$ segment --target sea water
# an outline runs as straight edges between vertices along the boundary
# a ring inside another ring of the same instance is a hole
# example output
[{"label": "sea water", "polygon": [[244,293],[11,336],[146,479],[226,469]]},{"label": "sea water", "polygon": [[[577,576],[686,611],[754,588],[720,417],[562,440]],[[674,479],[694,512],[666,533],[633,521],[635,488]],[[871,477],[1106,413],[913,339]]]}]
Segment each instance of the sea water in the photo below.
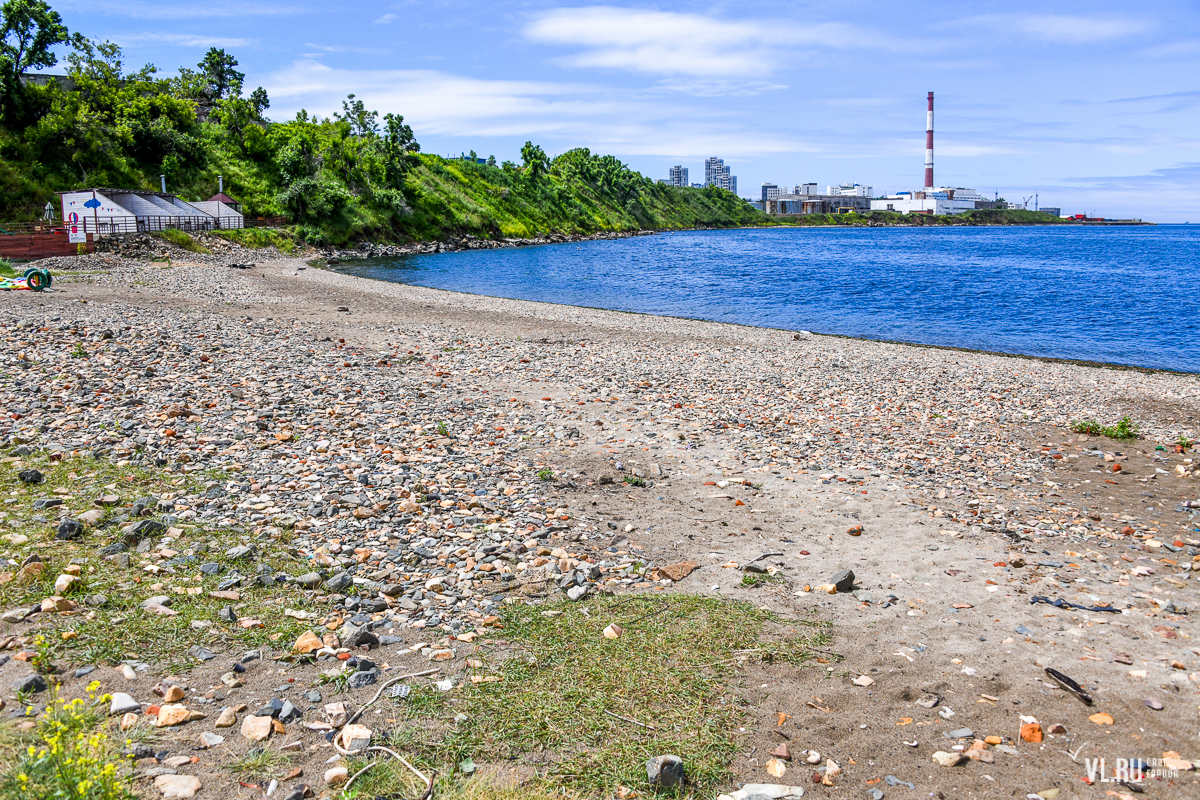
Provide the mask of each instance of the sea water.
[{"label": "sea water", "polygon": [[337,265],[340,270],[365,277],[483,295],[888,340],[1196,372],[1200,366],[1200,226],[1063,227],[795,228],[675,232],[636,238],[380,259]]}]

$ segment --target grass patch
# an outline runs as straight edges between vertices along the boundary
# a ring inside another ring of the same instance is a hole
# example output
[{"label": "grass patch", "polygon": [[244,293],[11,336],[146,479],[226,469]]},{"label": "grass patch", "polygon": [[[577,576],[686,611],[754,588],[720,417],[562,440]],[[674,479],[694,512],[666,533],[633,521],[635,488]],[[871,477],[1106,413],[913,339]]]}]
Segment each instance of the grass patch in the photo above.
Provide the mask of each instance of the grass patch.
[{"label": "grass patch", "polygon": [[[0,608],[29,607],[54,593],[54,580],[72,561],[81,567],[81,583],[68,595],[85,612],[70,617],[47,612],[37,616],[34,634],[45,638],[51,657],[75,663],[116,663],[132,657],[155,662],[169,670],[186,669],[196,662],[186,651],[195,644],[218,652],[235,647],[249,649],[300,635],[306,624],[282,614],[287,607],[303,602],[294,586],[250,584],[259,563],[294,574],[299,565],[274,542],[262,545],[258,556],[231,563],[224,551],[246,540],[238,530],[205,527],[183,519],[166,535],[153,538],[146,552],[128,551],[129,562],[101,557],[97,548],[122,540],[132,504],[139,499],[169,496],[184,504],[203,493],[205,475],[180,476],[163,470],[87,457],[57,461],[41,456],[0,458],[0,555],[18,564],[37,554],[47,566],[37,575],[22,575],[13,565],[0,570]],[[107,495],[120,498],[79,540],[64,541],[55,539],[59,516],[75,517],[94,507],[96,498]],[[247,577],[236,601],[211,597],[209,593],[236,570]],[[259,618],[265,625],[246,629],[219,620],[220,609],[231,604],[239,617]],[[174,616],[160,616],[141,607],[144,600],[155,595],[171,596]],[[32,485],[21,482],[17,473],[32,468],[43,472],[44,482]],[[39,511],[33,509],[34,500],[59,498],[63,505]],[[222,568],[216,576],[199,572],[201,563],[218,563]],[[192,621],[207,621],[208,627],[192,627]]]},{"label": "grass patch", "polygon": [[1070,426],[1071,430],[1078,433],[1093,435],[1100,435],[1120,441],[1133,441],[1139,437],[1139,427],[1131,419],[1129,415],[1124,415],[1115,426],[1103,426],[1095,420],[1089,420],[1072,422]]},{"label": "grass patch", "polygon": [[19,734],[12,728],[5,729],[0,748],[0,798],[64,798],[68,800],[134,800],[128,759],[119,753],[123,742],[119,734],[105,724],[105,706],[111,698],[107,695],[96,696],[97,682],[89,686],[89,697],[67,701],[53,694],[44,714],[39,717],[37,727],[25,734]]},{"label": "grass patch", "polygon": [[0,257],[0,277],[12,278],[23,274],[23,272],[19,273],[17,269],[12,262],[6,259]]},{"label": "grass patch", "polygon": [[178,229],[167,229],[155,233],[156,236],[174,245],[190,252],[199,253],[207,253],[211,252],[186,232]]},{"label": "grass patch", "polygon": [[643,478],[633,475],[623,475],[623,480],[625,484],[637,487],[642,487],[646,486],[646,482]]},{"label": "grass patch", "polygon": [[264,228],[247,228],[212,231],[210,235],[222,238],[247,248],[258,249],[273,247],[283,253],[290,255],[294,254],[303,248],[291,230],[286,229]]},{"label": "grass patch", "polygon": [[548,467],[544,467],[539,469],[536,474],[539,480],[546,481],[552,480],[553,476],[553,472],[551,468]]},{"label": "grass patch", "polygon": [[231,763],[225,766],[226,770],[236,776],[244,778],[274,778],[281,777],[286,767],[290,767],[291,759],[288,754],[266,747],[260,747],[251,749]]},{"label": "grass patch", "polygon": [[[734,733],[747,714],[738,689],[746,660],[803,665],[811,656],[809,648],[825,645],[828,629],[817,623],[783,621],[747,603],[682,594],[601,598],[551,607],[561,614],[546,617],[544,607],[514,606],[504,611],[502,636],[515,651],[502,661],[475,654],[482,664],[471,672],[476,678],[499,677],[497,682],[466,683],[451,694],[420,686],[394,709],[401,720],[390,737],[425,770],[436,770],[445,782],[462,781],[459,766],[470,758],[485,776],[489,766],[527,771],[526,790],[609,798],[621,785],[646,794],[645,760],[656,755],[673,752],[683,759],[692,783],[678,794],[706,797],[733,777],[728,767],[740,748]],[[363,797],[413,789],[400,772],[379,764],[380,773],[351,793]],[[615,641],[601,635],[608,623],[618,623],[625,631]],[[389,787],[383,777],[390,774],[396,781]],[[460,711],[466,721],[453,721]]]},{"label": "grass patch", "polygon": [[751,588],[776,583],[780,583],[785,581],[784,575],[778,573],[774,574],[762,573],[753,573],[748,572],[744,573],[739,585],[743,587]]}]

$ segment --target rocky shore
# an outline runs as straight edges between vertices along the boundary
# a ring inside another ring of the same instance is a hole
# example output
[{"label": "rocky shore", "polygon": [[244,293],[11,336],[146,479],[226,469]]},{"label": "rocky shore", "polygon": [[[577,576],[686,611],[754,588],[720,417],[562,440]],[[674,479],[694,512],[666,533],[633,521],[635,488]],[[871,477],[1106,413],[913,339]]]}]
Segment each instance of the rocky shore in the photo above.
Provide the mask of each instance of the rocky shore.
[{"label": "rocky shore", "polygon": [[[340,792],[348,716],[393,677],[459,694],[485,679],[479,658],[510,659],[503,616],[514,607],[597,609],[622,598],[682,595],[746,601],[783,619],[829,623],[832,641],[804,665],[745,661],[737,692],[745,714],[722,791],[763,783],[831,797],[1070,797],[1135,790],[1088,775],[1087,759],[1141,759],[1160,771],[1136,784],[1159,797],[1195,796],[1200,660],[1196,631],[1200,496],[1192,439],[1200,435],[1196,376],[1119,370],[479,297],[362,280],[275,256],[242,271],[180,254],[169,266],[109,254],[54,261],[55,293],[13,293],[0,324],[4,509],[0,683],[14,689],[13,724],[33,726],[54,680],[73,698],[92,680],[124,704],[111,723],[154,728],[157,743],[136,751],[139,786],[169,796],[246,797],[226,767],[270,743],[289,754],[289,769],[251,783],[290,798]],[[1122,441],[1071,432],[1074,420],[1113,422],[1129,414],[1140,438]],[[519,777],[552,770],[554,760],[521,752],[509,764]],[[647,790],[645,771],[603,794],[629,798]],[[378,742],[403,713],[363,716]],[[469,725],[470,708],[453,708],[440,725]],[[466,239],[441,248],[528,245]],[[324,261],[401,252],[321,253]],[[1045,668],[1078,682],[1088,704]],[[38,670],[45,650],[59,669]]]}]

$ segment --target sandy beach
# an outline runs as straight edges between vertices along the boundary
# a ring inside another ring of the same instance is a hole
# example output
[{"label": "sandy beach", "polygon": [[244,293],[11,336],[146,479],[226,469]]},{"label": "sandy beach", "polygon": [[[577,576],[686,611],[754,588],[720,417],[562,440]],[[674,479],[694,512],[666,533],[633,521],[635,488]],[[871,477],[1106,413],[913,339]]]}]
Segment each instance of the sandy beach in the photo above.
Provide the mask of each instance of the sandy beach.
[{"label": "sandy beach", "polygon": [[[1143,782],[1149,797],[1195,797],[1200,650],[1196,637],[1200,494],[1195,450],[1175,446],[1200,434],[1200,386],[1195,375],[1108,368],[483,297],[363,280],[287,259],[259,261],[251,270],[177,261],[167,266],[97,255],[56,275],[53,293],[11,293],[5,299],[1,429],[10,471],[37,457],[122,462],[199,483],[158,501],[166,537],[132,542],[125,552],[99,554],[136,516],[83,525],[81,538],[54,539],[63,518],[77,519],[105,489],[82,482],[61,505],[37,509],[13,499],[0,551],[15,574],[35,555],[46,563],[46,585],[6,583],[1,640],[15,656],[36,632],[114,623],[103,602],[27,613],[72,559],[107,576],[106,601],[124,597],[120,618],[146,613],[144,600],[185,585],[238,594],[265,575],[271,602],[229,605],[249,636],[279,632],[234,688],[221,676],[246,647],[217,634],[221,620],[194,626],[195,644],[216,655],[171,671],[130,644],[146,674],[129,682],[119,667],[68,647],[60,657],[68,696],[94,679],[147,705],[150,685],[172,674],[209,715],[162,738],[179,754],[228,707],[269,702],[283,668],[302,693],[330,663],[274,665],[306,628],[341,638],[331,649],[373,639],[386,676],[438,667],[437,679],[460,674],[505,604],[587,603],[605,594],[685,593],[744,600],[786,619],[829,622],[831,642],[805,666],[747,662],[739,685],[746,712],[730,784],[803,784],[811,796],[964,797],[1127,797],[1132,789],[1088,775],[1087,759],[1140,758],[1166,771]],[[253,746],[233,728],[220,748],[177,770],[202,780],[202,797],[251,797],[219,764]],[[301,742],[297,764],[318,794],[331,752],[321,733],[290,723],[276,739]],[[1124,441],[1073,433],[1071,422],[1093,418],[1109,426],[1126,414],[1139,426],[1140,439]],[[31,671],[16,657],[0,666],[5,688]],[[1047,667],[1069,676],[1089,694],[1090,705],[1051,679]],[[219,556],[220,573],[191,580],[206,552]],[[832,788],[811,779],[829,759],[841,768]],[[516,781],[531,762],[517,760],[494,771]],[[347,696],[364,703],[378,687],[365,682]],[[137,498],[122,486],[113,514]],[[1039,741],[1020,732],[1036,722]]]}]

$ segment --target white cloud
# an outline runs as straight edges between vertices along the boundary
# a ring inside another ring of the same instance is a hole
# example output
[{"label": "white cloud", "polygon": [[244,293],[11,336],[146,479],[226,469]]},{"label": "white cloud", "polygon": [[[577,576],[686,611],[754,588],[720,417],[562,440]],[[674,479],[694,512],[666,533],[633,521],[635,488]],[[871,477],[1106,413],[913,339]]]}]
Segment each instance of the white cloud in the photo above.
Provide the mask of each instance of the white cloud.
[{"label": "white cloud", "polygon": [[1077,45],[1088,44],[1140,35],[1150,30],[1152,26],[1148,20],[1109,16],[1094,16],[1055,14],[991,14],[945,23],[944,28],[966,27],[981,28],[1000,35],[1014,35],[1067,45]]},{"label": "white cloud", "polygon": [[527,38],[540,43],[582,48],[581,52],[560,58],[559,62],[572,67],[614,69],[654,74],[731,78],[741,76],[765,75],[785,63],[795,65],[796,48],[875,48],[890,49],[896,45],[884,38],[846,24],[761,21],[734,21],[705,15],[641,10],[604,6],[558,9],[535,15],[524,31]]},{"label": "white cloud", "polygon": [[586,146],[619,153],[701,157],[716,152],[740,156],[772,153],[812,151],[812,146],[774,131],[749,131],[732,119],[714,118],[710,109],[679,107],[654,99],[631,98],[625,91],[590,84],[478,79],[431,70],[356,70],[331,68],[313,60],[301,60],[284,69],[263,77],[261,82],[272,97],[275,119],[287,119],[302,107],[323,117],[341,109],[341,101],[352,92],[372,109],[403,114],[419,138],[429,135],[448,137],[510,137],[533,138],[553,149]]},{"label": "white cloud", "polygon": [[250,39],[208,36],[195,34],[142,33],[114,36],[112,40],[119,44],[126,45],[147,42],[158,42],[172,44],[184,47],[192,47],[205,48],[212,47],[225,48],[242,47],[252,44],[257,40]]},{"label": "white cloud", "polygon": [[390,12],[384,14],[373,21],[373,24],[387,24],[399,18],[399,15]]},{"label": "white cloud", "polygon": [[107,16],[173,20],[183,19],[267,16],[284,16],[308,13],[296,4],[289,5],[249,2],[243,3],[232,0],[213,0],[209,2],[175,4],[124,0],[61,0],[54,4],[62,9],[71,9],[83,13],[102,13]]},{"label": "white cloud", "polygon": [[324,45],[308,42],[305,47],[318,52],[314,54],[305,54],[309,57],[315,57],[319,54],[330,53],[352,53],[368,55],[386,55],[390,53],[390,50],[377,48],[367,48],[339,45]]},{"label": "white cloud", "polygon": [[667,91],[702,97],[733,96],[745,97],[789,89],[787,85],[765,81],[743,80],[730,80],[695,78],[667,79],[656,82],[655,88]]}]

